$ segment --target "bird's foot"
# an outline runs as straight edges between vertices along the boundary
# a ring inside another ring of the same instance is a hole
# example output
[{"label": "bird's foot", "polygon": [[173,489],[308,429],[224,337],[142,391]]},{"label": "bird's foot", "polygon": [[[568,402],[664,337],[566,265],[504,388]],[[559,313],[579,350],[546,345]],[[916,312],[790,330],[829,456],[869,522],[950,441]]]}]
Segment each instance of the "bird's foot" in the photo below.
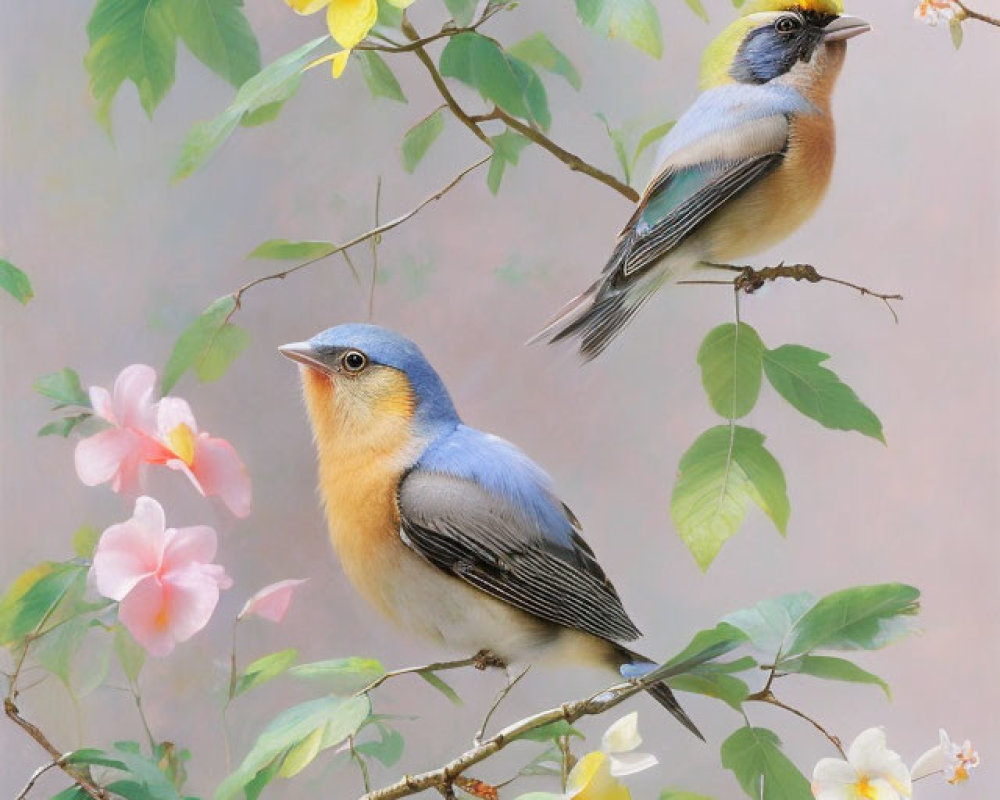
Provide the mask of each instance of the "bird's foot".
[{"label": "bird's foot", "polygon": [[484,671],[489,668],[496,668],[506,670],[508,665],[506,661],[488,649],[483,649],[473,656],[474,661],[473,666],[480,671]]}]

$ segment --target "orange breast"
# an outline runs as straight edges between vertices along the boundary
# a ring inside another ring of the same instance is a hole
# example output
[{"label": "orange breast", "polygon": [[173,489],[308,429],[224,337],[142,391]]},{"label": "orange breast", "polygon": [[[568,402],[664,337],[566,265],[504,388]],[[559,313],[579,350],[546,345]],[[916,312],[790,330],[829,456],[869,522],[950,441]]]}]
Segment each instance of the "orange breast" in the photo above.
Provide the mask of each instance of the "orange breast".
[{"label": "orange breast", "polygon": [[835,146],[833,122],[828,113],[796,116],[790,123],[788,148],[782,164],[759,183],[725,206],[705,224],[703,241],[710,259],[722,262],[732,262],[761,251],[778,243],[799,227],[815,212],[827,189],[833,165]]}]

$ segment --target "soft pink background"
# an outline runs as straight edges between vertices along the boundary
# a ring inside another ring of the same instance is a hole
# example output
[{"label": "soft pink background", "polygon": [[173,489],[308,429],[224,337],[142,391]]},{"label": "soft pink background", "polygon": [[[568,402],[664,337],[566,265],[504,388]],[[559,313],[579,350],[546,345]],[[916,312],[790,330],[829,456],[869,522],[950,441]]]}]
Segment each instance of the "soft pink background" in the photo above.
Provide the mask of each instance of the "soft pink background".
[{"label": "soft pink background", "polygon": [[[667,504],[679,455],[715,419],[705,401],[693,355],[707,329],[731,317],[731,296],[725,289],[681,287],[663,292],[603,360],[581,369],[571,351],[520,345],[556,308],[593,278],[630,209],[624,199],[532,148],[493,199],[480,173],[383,241],[379,257],[389,281],[376,292],[376,320],[412,335],[442,373],[467,421],[516,441],[551,472],[646,637],[641,647],[655,657],[672,654],[698,629],[763,597],[803,588],[819,594],[857,583],[903,580],[923,589],[922,636],[858,660],[893,684],[892,705],[874,688],[788,679],[779,691],[848,739],[866,726],[886,725],[891,745],[910,761],[935,742],[939,725],[978,744],[985,763],[966,788],[919,783],[919,798],[992,797],[1000,784],[998,535],[998,267],[1000,31],[970,22],[962,51],[955,54],[946,31],[915,24],[910,0],[856,3],[876,32],[852,42],[835,101],[840,151],[829,198],[811,223],[760,262],[811,261],[823,271],[905,294],[897,326],[881,303],[832,286],[778,286],[744,301],[743,312],[769,345],[797,341],[833,354],[832,365],[882,417],[889,444],[829,431],[798,415],[767,388],[747,422],[763,431],[786,472],[793,509],[787,542],[757,510],[703,576],[672,530]],[[105,488],[85,489],[74,476],[71,444],[34,434],[51,416],[29,386],[34,377],[72,364],[88,383],[106,384],[129,362],[164,364],[179,331],[212,300],[268,268],[243,256],[267,237],[347,239],[371,226],[376,175],[383,177],[383,219],[403,213],[484,151],[454,120],[413,177],[402,172],[397,151],[402,132],[439,104],[415,60],[393,60],[411,103],[371,102],[356,67],[339,84],[313,73],[275,124],[239,132],[207,168],[175,187],[167,181],[187,129],[227,105],[233,91],[181,50],[175,87],[150,124],[128,84],[115,104],[113,143],[94,122],[82,62],[89,2],[9,4],[1,31],[3,216],[0,252],[30,273],[38,297],[26,308],[3,304],[2,585],[39,559],[66,557],[71,532],[84,521],[102,527],[127,517],[130,506]],[[240,661],[293,645],[309,660],[368,653],[398,667],[442,655],[400,635],[374,616],[351,591],[330,551],[315,500],[312,447],[292,366],[277,356],[275,346],[366,315],[366,293],[334,258],[290,279],[251,291],[237,321],[252,333],[252,345],[223,381],[205,386],[186,376],[176,390],[191,401],[204,428],[233,440],[255,479],[255,513],[243,523],[196,497],[179,474],[153,474],[150,486],[177,525],[213,522],[223,534],[220,558],[235,578],[208,630],[142,674],[151,721],[157,735],[193,748],[190,792],[207,795],[225,772],[215,703],[225,681],[228,623],[250,593],[274,579],[309,577],[283,626],[250,621],[241,632]],[[709,3],[710,27],[673,0],[661,3],[666,54],[660,62],[580,28],[566,2],[526,3],[490,26],[507,43],[543,26],[582,70],[583,93],[548,78],[556,141],[613,170],[613,152],[593,112],[654,123],[678,115],[694,97],[699,51],[733,13],[723,0]],[[455,710],[418,679],[402,679],[376,695],[379,712],[425,715],[423,722],[402,722],[408,751],[393,773],[374,766],[375,783],[438,764],[465,748],[500,678],[469,673],[451,676],[468,703]],[[633,782],[637,799],[671,784],[731,799],[739,790],[718,762],[717,746],[742,720],[718,703],[690,695],[683,701],[712,744],[697,743],[648,700],[635,700],[647,746],[664,764]],[[64,749],[141,736],[126,694],[105,688],[75,707],[52,679],[23,697],[23,709]],[[498,715],[503,723],[589,691],[607,679],[597,673],[536,671]],[[251,0],[248,10],[267,62],[321,31],[321,19],[297,19],[277,0]],[[319,691],[283,680],[237,702],[232,713],[237,758],[276,710]],[[355,771],[325,771],[322,758],[296,781],[276,783],[267,796],[352,798],[362,789]],[[0,796],[12,796],[45,756],[5,720],[0,723]],[[795,761],[806,769],[831,749],[806,723],[753,705],[751,719],[778,731]],[[478,775],[502,780],[530,750],[525,747]],[[443,13],[434,0],[421,0],[413,11],[426,32]],[[64,785],[53,775],[35,793],[40,798]],[[613,717],[582,726],[596,736]],[[367,247],[353,257],[368,272]]]}]

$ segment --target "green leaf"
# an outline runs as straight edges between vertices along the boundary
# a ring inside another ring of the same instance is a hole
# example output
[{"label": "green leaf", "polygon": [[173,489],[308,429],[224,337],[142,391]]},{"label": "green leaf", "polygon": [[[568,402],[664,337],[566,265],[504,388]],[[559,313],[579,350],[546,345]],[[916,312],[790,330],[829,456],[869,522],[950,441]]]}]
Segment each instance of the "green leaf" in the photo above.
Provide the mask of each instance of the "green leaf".
[{"label": "green leaf", "polygon": [[724,741],[721,747],[722,765],[733,772],[747,796],[759,800],[811,800],[812,794],[808,781],[780,749],[781,743],[777,735],[765,728],[744,727],[737,730]]},{"label": "green leaf", "polygon": [[508,130],[503,133],[490,139],[494,153],[490,161],[489,169],[487,177],[487,184],[493,196],[498,193],[507,165],[518,165],[520,153],[531,141],[520,134]]},{"label": "green leaf", "polygon": [[298,650],[294,648],[288,648],[260,658],[249,664],[237,680],[234,688],[233,697],[237,696],[282,674],[293,665],[298,656]]},{"label": "green leaf", "polygon": [[434,672],[429,671],[416,673],[429,684],[440,692],[454,705],[459,706],[463,706],[463,701],[454,689]]},{"label": "green leaf", "polygon": [[707,569],[727,539],[731,537],[742,524],[749,502],[754,502],[770,517],[779,531],[784,535],[790,510],[784,476],[778,463],[763,445],[765,436],[755,430],[735,425],[731,437],[730,426],[722,425],[705,431],[681,458],[678,477],[671,496],[671,515],[681,537],[703,570]]},{"label": "green leaf", "polygon": [[332,253],[337,249],[337,245],[329,242],[315,241],[292,241],[284,239],[270,239],[257,246],[246,258],[252,258],[276,260],[290,260],[303,261],[321,258]]},{"label": "green leaf", "polygon": [[21,303],[25,304],[35,296],[29,279],[26,274],[6,259],[0,258],[0,287]]},{"label": "green leaf", "polygon": [[116,625],[114,639],[114,647],[117,658],[128,681],[133,684],[137,681],[146,660],[146,651],[122,625]]},{"label": "green leaf", "polygon": [[52,796],[49,800],[87,800],[90,796],[78,785],[74,784],[74,785],[63,790]]},{"label": "green leaf", "polygon": [[98,0],[86,27],[90,46],[83,62],[89,74],[91,93],[97,103],[96,116],[100,124],[110,133],[111,129],[110,113],[113,100],[122,83],[128,79],[136,85],[142,107],[149,117],[173,85],[176,54],[176,34],[170,12],[171,6],[163,0]]},{"label": "green leaf", "polygon": [[702,371],[702,382],[714,410],[723,417],[737,419],[749,413],[755,405],[759,395],[762,373],[762,355],[766,349],[757,332],[750,326],[742,322],[738,325],[729,323],[718,326],[708,333],[698,350],[697,361]]},{"label": "green leaf", "polygon": [[82,388],[78,374],[73,370],[67,367],[57,372],[44,375],[36,379],[31,386],[38,393],[56,403],[56,409],[66,406],[91,407],[89,396]]},{"label": "green leaf", "polygon": [[201,381],[211,381],[220,378],[249,343],[249,336],[246,331],[227,321],[228,315],[235,310],[235,299],[230,295],[226,295],[212,303],[178,338],[164,371],[162,379],[162,394],[167,394],[186,371],[193,369]]},{"label": "green leaf", "polygon": [[679,789],[669,788],[662,791],[658,800],[713,800],[712,797],[706,795]]},{"label": "green leaf", "polygon": [[37,433],[38,437],[53,435],[57,435],[66,438],[81,424],[93,418],[92,413],[86,412],[80,414],[67,416],[46,424]]},{"label": "green leaf", "polygon": [[445,5],[455,23],[459,26],[466,26],[470,24],[474,17],[477,4],[477,0],[444,0]]},{"label": "green leaf", "polygon": [[329,40],[328,35],[313,40],[274,61],[244,83],[237,92],[233,102],[224,112],[212,119],[195,125],[187,136],[173,177],[174,181],[185,178],[203,164],[228,138],[240,124],[256,124],[274,119],[283,104],[297,91],[302,79],[301,73],[317,48]]},{"label": "green leaf", "polygon": [[8,588],[0,600],[0,645],[10,645],[23,639],[26,635],[37,632],[71,590],[74,584],[86,575],[87,568],[81,565],[69,563],[44,562],[23,572]]},{"label": "green leaf", "polygon": [[373,51],[357,51],[358,61],[366,84],[373,98],[381,97],[405,103],[407,99],[399,83],[391,69],[382,57]]},{"label": "green leaf", "polygon": [[754,607],[732,613],[726,616],[723,621],[738,628],[747,634],[753,647],[772,658],[776,658],[786,637],[793,626],[817,601],[816,597],[807,592],[788,594],[758,602]]},{"label": "green leaf", "polygon": [[630,184],[631,180],[631,163],[628,157],[625,142],[625,135],[623,129],[614,129],[605,115],[599,112],[594,115],[601,120],[605,128],[606,132],[612,143],[618,162],[622,169],[625,182]]},{"label": "green leaf", "polygon": [[358,657],[343,658],[303,664],[291,668],[289,674],[297,678],[321,680],[333,692],[339,694],[351,694],[361,690],[385,674],[385,670],[381,663],[375,659]]},{"label": "green leaf", "polygon": [[574,89],[579,90],[582,84],[579,73],[569,60],[548,38],[543,32],[539,31],[507,48],[508,53],[524,62],[564,77]]},{"label": "green leaf", "polygon": [[553,741],[565,737],[575,737],[583,740],[585,738],[584,734],[564,720],[558,720],[524,732],[516,737],[518,739],[540,742],[544,742]]},{"label": "green leaf", "polygon": [[[85,697],[104,682],[109,670],[111,649],[111,638],[102,630],[93,634],[92,616],[84,614],[74,615],[49,626],[48,631],[34,642],[31,652],[33,658],[39,665],[58,678],[75,698]],[[82,579],[79,588],[82,595],[83,585]]]},{"label": "green leaf", "polygon": [[444,129],[444,118],[443,109],[439,108],[419,122],[407,131],[402,142],[401,149],[404,168],[408,173],[412,173]]},{"label": "green leaf", "polygon": [[792,659],[782,659],[780,663],[780,669],[782,673],[790,673],[803,674],[823,679],[877,685],[885,692],[887,699],[891,700],[891,690],[887,682],[872,673],[867,671],[850,661],[842,658],[827,656],[805,655]]},{"label": "green leaf", "polygon": [[741,710],[742,704],[749,692],[747,684],[742,680],[723,673],[708,671],[696,670],[692,672],[667,679],[666,683],[674,690],[700,694],[719,699],[737,711]]},{"label": "green leaf", "polygon": [[490,101],[514,116],[536,123],[544,130],[551,123],[545,90],[538,76],[529,64],[504,52],[496,42],[473,32],[466,32],[450,38],[441,54],[439,66],[442,75],[456,79],[477,90],[485,100]]},{"label": "green leaf", "polygon": [[72,537],[72,544],[75,554],[79,557],[85,559],[91,559],[101,534],[97,528],[87,525],[83,525],[76,530]]},{"label": "green leaf", "polygon": [[401,28],[403,9],[394,4],[391,0],[378,0],[378,15],[376,25],[397,30]]},{"label": "green leaf", "polygon": [[788,634],[789,643],[782,653],[783,658],[790,658],[819,649],[847,650],[860,649],[872,650],[881,648],[914,631],[914,617],[919,611],[919,589],[904,584],[890,583],[849,588],[823,597],[798,620]]},{"label": "green leaf", "polygon": [[379,734],[379,739],[358,744],[355,748],[359,754],[377,759],[387,768],[393,767],[400,759],[404,751],[405,743],[403,737],[397,730],[380,723],[375,723]]},{"label": "green leaf", "polygon": [[705,629],[697,632],[688,645],[679,653],[666,662],[667,665],[679,665],[689,663],[693,666],[718,657],[732,650],[746,642],[748,638],[744,632],[726,622],[721,622],[711,629]]},{"label": "green leaf", "polygon": [[701,0],[685,0],[688,7],[698,16],[706,22],[710,22],[708,14]]},{"label": "green leaf", "polygon": [[961,20],[953,18],[949,22],[949,31],[952,43],[956,50],[960,49],[963,41],[963,29]]},{"label": "green leaf", "polygon": [[128,776],[128,780],[121,780],[108,784],[107,789],[129,800],[181,800],[177,790],[169,779],[151,759],[133,751],[129,743],[115,743],[115,749],[111,751],[88,749],[74,751],[65,761],[70,764],[100,766],[120,770]]},{"label": "green leaf", "polygon": [[676,123],[675,119],[655,126],[642,133],[632,159],[633,166],[648,147],[659,141],[670,132]]},{"label": "green leaf", "polygon": [[885,443],[881,421],[836,374],[819,365],[830,357],[826,354],[800,345],[785,345],[772,350],[766,350],[763,354],[764,371],[773,387],[792,405],[803,414],[814,419],[827,428],[857,431]]},{"label": "green leaf", "polygon": [[347,698],[326,696],[294,706],[279,714],[264,730],[237,769],[224,780],[215,793],[215,800],[228,800],[238,795],[244,786],[257,780],[260,772],[271,768],[277,758],[287,759],[294,752],[290,768],[302,769],[321,751],[340,744],[357,731],[369,715],[370,703],[367,695]]},{"label": "green leaf", "polygon": [[257,40],[243,12],[243,0],[171,0],[169,5],[177,32],[193,55],[206,66],[237,88],[260,70],[260,55]]},{"label": "green leaf", "polygon": [[659,16],[650,0],[576,0],[577,15],[584,24],[610,39],[621,39],[656,58],[660,58],[662,54],[662,37]]}]

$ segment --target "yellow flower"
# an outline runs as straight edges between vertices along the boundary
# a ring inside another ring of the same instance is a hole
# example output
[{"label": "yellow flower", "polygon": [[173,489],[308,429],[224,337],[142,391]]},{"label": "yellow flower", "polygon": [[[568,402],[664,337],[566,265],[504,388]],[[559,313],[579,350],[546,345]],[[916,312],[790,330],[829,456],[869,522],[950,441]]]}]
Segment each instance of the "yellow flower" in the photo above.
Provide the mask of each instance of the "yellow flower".
[{"label": "yellow flower", "polygon": [[600,751],[596,751],[587,754],[578,761],[569,775],[565,797],[569,800],[632,800],[628,789],[611,774],[611,763],[608,755]]},{"label": "yellow flower", "polygon": [[[375,25],[378,15],[378,0],[286,0],[289,6],[299,14],[312,14],[326,7],[328,28],[333,39],[345,49],[316,60],[308,65],[308,69],[328,61],[332,62],[332,75],[336,78],[342,74],[351,50],[364,39]],[[407,8],[414,0],[388,0],[391,4],[399,8]]]}]

